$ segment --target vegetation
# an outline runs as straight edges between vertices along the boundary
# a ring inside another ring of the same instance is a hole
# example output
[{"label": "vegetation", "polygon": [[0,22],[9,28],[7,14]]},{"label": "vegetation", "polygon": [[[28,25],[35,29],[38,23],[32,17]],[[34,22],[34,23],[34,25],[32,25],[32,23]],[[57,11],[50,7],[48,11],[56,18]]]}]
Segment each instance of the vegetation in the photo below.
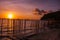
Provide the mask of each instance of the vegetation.
[{"label": "vegetation", "polygon": [[52,22],[48,24],[48,28],[53,29],[60,29],[60,11],[56,11],[58,12],[54,12],[46,14],[40,19],[43,20],[47,20],[52,21]]}]

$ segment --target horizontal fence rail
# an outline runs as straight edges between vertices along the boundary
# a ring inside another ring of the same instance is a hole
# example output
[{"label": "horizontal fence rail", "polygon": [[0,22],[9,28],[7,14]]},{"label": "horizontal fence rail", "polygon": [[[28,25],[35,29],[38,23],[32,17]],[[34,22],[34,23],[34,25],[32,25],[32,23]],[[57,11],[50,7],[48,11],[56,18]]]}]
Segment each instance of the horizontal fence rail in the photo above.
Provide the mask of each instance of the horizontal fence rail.
[{"label": "horizontal fence rail", "polygon": [[0,35],[11,35],[9,34],[17,35],[25,34],[34,33],[41,33],[39,32],[44,31],[50,29],[47,27],[54,27],[58,25],[59,26],[60,26],[60,22],[58,21],[50,20],[48,21],[44,20],[46,21],[42,20],[34,20],[22,19],[0,19]]}]

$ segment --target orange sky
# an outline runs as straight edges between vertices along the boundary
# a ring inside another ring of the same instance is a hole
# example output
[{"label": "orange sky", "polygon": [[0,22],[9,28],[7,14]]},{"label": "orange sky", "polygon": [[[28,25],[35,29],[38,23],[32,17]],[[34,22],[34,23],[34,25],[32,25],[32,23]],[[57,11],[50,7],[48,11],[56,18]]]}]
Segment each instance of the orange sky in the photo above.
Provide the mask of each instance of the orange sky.
[{"label": "orange sky", "polygon": [[9,13],[13,14],[14,17],[11,19],[40,19],[41,16],[32,14],[28,14],[20,13],[19,14],[15,12],[9,11],[5,11],[0,14],[0,18],[8,18],[8,14],[11,14]]},{"label": "orange sky", "polygon": [[[40,16],[38,15],[21,15],[23,14],[19,15],[14,14],[13,16],[15,16],[11,19],[40,19]],[[8,18],[8,14],[0,14],[0,18]]]},{"label": "orange sky", "polygon": [[16,18],[23,19],[40,19],[41,18],[41,14],[40,16],[38,15],[33,15],[32,11],[36,8],[39,8],[41,10],[55,10],[60,9],[60,5],[59,7],[60,3],[59,5],[60,2],[57,0],[47,0],[49,1],[43,0],[0,0],[0,18],[7,18],[8,15],[6,14],[10,14],[7,12],[11,11],[9,12],[13,12],[15,20]]}]

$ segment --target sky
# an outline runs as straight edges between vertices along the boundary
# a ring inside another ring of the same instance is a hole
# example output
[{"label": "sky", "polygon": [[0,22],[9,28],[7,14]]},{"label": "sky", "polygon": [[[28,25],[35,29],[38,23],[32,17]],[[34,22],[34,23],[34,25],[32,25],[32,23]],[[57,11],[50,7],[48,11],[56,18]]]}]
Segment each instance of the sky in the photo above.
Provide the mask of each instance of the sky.
[{"label": "sky", "polygon": [[29,16],[33,15],[33,11],[35,8],[39,8],[41,10],[56,10],[60,9],[60,5],[58,4],[60,4],[60,0],[0,0],[0,14],[2,14],[2,15],[7,13],[8,12],[14,12],[17,16],[22,15],[22,16],[27,15],[31,15]]}]

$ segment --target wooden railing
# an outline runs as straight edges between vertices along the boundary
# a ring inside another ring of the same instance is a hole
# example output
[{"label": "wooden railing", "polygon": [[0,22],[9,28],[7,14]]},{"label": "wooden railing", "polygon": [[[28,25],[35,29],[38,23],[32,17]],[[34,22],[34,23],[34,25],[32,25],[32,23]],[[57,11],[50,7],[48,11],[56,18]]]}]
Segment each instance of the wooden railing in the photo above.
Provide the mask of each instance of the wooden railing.
[{"label": "wooden railing", "polygon": [[[2,35],[2,34],[27,34],[27,33],[39,33],[43,31],[50,29],[48,27],[52,27],[53,24],[53,28],[54,26],[59,25],[60,26],[59,24],[58,25],[56,21],[52,21],[52,20],[46,21],[46,20],[28,20],[28,19],[0,19],[0,33]],[[58,22],[59,22],[59,21]]]}]

